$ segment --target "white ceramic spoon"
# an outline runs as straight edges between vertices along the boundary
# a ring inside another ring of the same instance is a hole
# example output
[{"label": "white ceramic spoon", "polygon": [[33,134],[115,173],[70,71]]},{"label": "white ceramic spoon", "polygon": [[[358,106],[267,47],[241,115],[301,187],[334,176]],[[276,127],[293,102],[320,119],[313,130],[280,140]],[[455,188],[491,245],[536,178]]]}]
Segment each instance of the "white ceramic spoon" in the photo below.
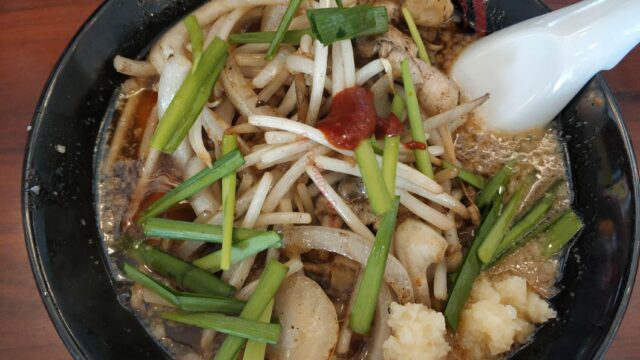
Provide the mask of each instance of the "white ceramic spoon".
[{"label": "white ceramic spoon", "polygon": [[475,98],[489,92],[492,97],[478,109],[486,124],[493,128],[508,131],[521,131],[542,126],[551,121],[598,71],[611,69],[640,42],[640,0],[585,0],[568,7],[522,22],[499,31],[477,41],[464,50],[452,68],[452,76],[461,88],[463,94],[469,98]]}]

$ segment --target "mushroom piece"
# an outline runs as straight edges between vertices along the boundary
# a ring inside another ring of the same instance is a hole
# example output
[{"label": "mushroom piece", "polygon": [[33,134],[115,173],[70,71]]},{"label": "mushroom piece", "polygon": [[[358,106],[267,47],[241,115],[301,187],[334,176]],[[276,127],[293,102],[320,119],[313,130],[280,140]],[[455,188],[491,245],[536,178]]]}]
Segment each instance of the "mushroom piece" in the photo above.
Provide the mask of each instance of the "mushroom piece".
[{"label": "mushroom piece", "polygon": [[404,4],[411,13],[417,26],[434,27],[439,26],[451,18],[454,10],[454,7],[451,0],[406,0]]},{"label": "mushroom piece", "polygon": [[315,282],[302,274],[298,274],[285,279],[275,299],[274,315],[279,318],[282,330],[278,343],[270,348],[271,358],[282,360],[324,360],[329,359],[337,343],[339,329],[336,311],[334,306],[321,287]]},{"label": "mushroom piece", "polygon": [[416,301],[430,307],[430,296],[427,272],[431,265],[439,263],[443,261],[448,244],[446,240],[435,230],[425,223],[414,219],[407,219],[397,227],[394,241],[395,245],[396,255],[407,271],[412,282]]},{"label": "mushroom piece", "polygon": [[448,110],[458,105],[459,99],[459,91],[456,84],[437,68],[417,58],[417,48],[412,39],[393,26],[389,25],[389,32],[372,37],[360,38],[356,40],[357,48],[359,55],[366,58],[377,56],[388,59],[392,67],[394,79],[401,76],[401,63],[406,57],[409,61],[409,65],[418,93],[421,106],[428,116],[432,116]]}]

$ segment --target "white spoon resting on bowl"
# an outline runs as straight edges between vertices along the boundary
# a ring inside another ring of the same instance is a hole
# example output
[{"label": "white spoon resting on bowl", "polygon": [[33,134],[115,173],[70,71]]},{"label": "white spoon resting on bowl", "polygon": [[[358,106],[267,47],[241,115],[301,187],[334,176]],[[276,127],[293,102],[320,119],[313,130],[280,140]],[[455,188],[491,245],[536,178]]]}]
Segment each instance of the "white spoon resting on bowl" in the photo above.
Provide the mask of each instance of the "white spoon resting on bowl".
[{"label": "white spoon resting on bowl", "polygon": [[611,69],[640,42],[640,0],[586,0],[570,6],[511,26],[478,40],[463,51],[452,68],[452,76],[459,85],[463,95],[469,98],[475,98],[488,92],[492,97],[477,110],[489,127],[506,131],[521,131],[543,126],[553,119],[598,71]]}]

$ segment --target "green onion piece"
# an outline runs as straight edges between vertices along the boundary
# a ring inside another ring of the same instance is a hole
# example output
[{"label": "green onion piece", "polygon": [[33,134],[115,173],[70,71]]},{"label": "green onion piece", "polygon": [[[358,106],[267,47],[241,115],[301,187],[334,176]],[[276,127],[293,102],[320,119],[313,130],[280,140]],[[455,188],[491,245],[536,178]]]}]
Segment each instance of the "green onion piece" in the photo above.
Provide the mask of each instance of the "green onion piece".
[{"label": "green onion piece", "polygon": [[[158,218],[152,218],[145,221],[142,225],[145,236],[150,237],[157,237],[169,239],[182,240],[200,241],[218,243],[222,243],[222,226],[174,220]],[[265,231],[241,228],[234,228],[232,239],[235,242],[248,239],[265,233]]]},{"label": "green onion piece", "polygon": [[[417,95],[407,59],[404,59],[401,64],[402,70],[402,76],[406,95],[407,109],[411,132],[413,140],[422,143],[426,144],[426,138],[421,116]],[[415,149],[414,153],[417,169],[424,174],[433,179],[433,171],[429,155],[426,149]]]},{"label": "green onion piece", "polygon": [[192,113],[194,108],[198,108],[194,103],[196,99],[202,98],[198,94],[210,78],[211,74],[219,63],[224,59],[228,46],[223,40],[216,38],[204,52],[201,57],[198,66],[193,73],[188,74],[186,78],[178,90],[167,110],[158,125],[152,139],[151,146],[161,151],[165,151],[166,145],[179,127],[182,122]]},{"label": "green onion piece", "polygon": [[383,147],[381,147],[378,141],[375,137],[375,135],[373,135],[370,140],[373,150],[376,155],[383,155]]},{"label": "green onion piece", "polygon": [[391,105],[391,112],[399,119],[397,120],[403,121],[404,109],[405,106],[403,98],[399,95],[398,94],[394,94]]},{"label": "green onion piece", "polygon": [[179,306],[179,301],[176,295],[174,290],[157,281],[128,263],[124,263],[123,268],[123,272],[126,277],[152,291],[159,296],[168,302],[175,306]]},{"label": "green onion piece", "polygon": [[399,197],[396,195],[390,210],[383,216],[372,248],[363,271],[362,280],[355,294],[356,298],[350,315],[349,326],[354,332],[364,335],[368,333],[373,319],[385,270],[391,242],[395,227],[399,205]]},{"label": "green onion piece", "polygon": [[561,182],[560,180],[549,187],[543,197],[536,202],[526,214],[511,227],[502,240],[497,250],[497,257],[499,257],[515,245],[525,235],[533,230],[547,214],[555,201],[556,197],[555,191]]},{"label": "green onion piece", "polygon": [[[282,247],[282,239],[280,235],[273,231],[268,231],[254,237],[234,243],[230,248],[230,264],[236,263],[250,256],[258,253],[269,248]],[[223,250],[219,250],[194,261],[193,264],[202,269],[212,272],[216,272],[222,269],[222,264]]]},{"label": "green onion piece", "polygon": [[584,225],[582,221],[573,210],[567,210],[555,221],[550,226],[545,233],[546,237],[543,244],[543,254],[546,256],[550,256],[555,254],[562,248],[582,229]]},{"label": "green onion piece", "polygon": [[336,0],[336,3],[339,8],[343,8],[344,7],[342,1],[343,0]]},{"label": "green onion piece", "polygon": [[[266,344],[258,341],[249,340],[245,348],[243,356],[243,360],[264,360],[266,352]],[[274,305],[274,301],[272,300],[258,320],[261,322],[269,323],[270,322]]]},{"label": "green onion piece", "polygon": [[366,4],[353,6],[349,8],[332,8],[310,9],[306,11],[307,16],[311,25],[311,29],[318,40],[325,45],[329,45],[337,41],[351,39],[359,37],[388,32],[388,20],[386,8],[382,6],[373,7]]},{"label": "green onion piece", "polygon": [[[254,321],[259,319],[273,298],[285,277],[288,270],[288,267],[274,260],[270,260],[261,275],[256,289],[245,306],[240,316],[241,318]],[[234,336],[228,336],[223,343],[216,354],[213,360],[231,360],[236,359],[237,354],[245,343],[245,339]]]},{"label": "green onion piece", "polygon": [[491,209],[483,220],[470,248],[464,258],[462,266],[456,276],[454,285],[451,291],[450,296],[445,309],[444,315],[448,325],[455,331],[458,325],[460,314],[466,303],[475,280],[480,273],[482,265],[477,255],[478,249],[485,240],[489,232],[493,227],[499,216],[502,208],[502,195],[495,195]]},{"label": "green onion piece", "polygon": [[390,137],[385,137],[384,144],[384,149],[382,163],[382,171],[383,179],[389,195],[395,195],[396,187],[396,176],[400,142],[400,136],[392,136]]},{"label": "green onion piece", "polygon": [[421,60],[428,64],[431,64],[431,62],[420,34],[418,30],[414,20],[410,12],[406,6],[402,6],[401,10],[408,27],[410,33],[418,49],[418,55]]},{"label": "green onion piece", "polygon": [[206,329],[210,329],[230,335],[241,337],[241,338],[264,342],[271,344],[277,343],[281,330],[281,325],[266,323],[220,314],[208,313],[162,312],[161,317],[168,320],[184,324],[191,325]]},{"label": "green onion piece", "polygon": [[167,210],[172,206],[183,200],[188,198],[243,165],[245,161],[238,150],[234,151],[215,161],[212,167],[204,169],[164,195],[145,210],[138,219],[138,223],[143,223],[148,219],[156,216]]},{"label": "green onion piece", "polygon": [[355,155],[358,166],[361,172],[364,185],[373,212],[378,215],[382,215],[388,211],[391,205],[391,200],[388,192],[381,172],[380,172],[373,148],[369,140],[365,139],[355,148]]},{"label": "green onion piece", "polygon": [[183,287],[191,290],[199,294],[226,296],[230,296],[236,289],[222,280],[207,272],[185,261],[155,248],[150,245],[138,242],[129,250],[131,256],[141,260],[153,271],[162,276],[166,277]]},{"label": "green onion piece", "polygon": [[224,53],[222,57],[208,78],[204,86],[201,88],[196,96],[192,109],[179,125],[170,138],[163,151],[167,153],[173,153],[178,148],[185,138],[193,125],[202,112],[211,94],[212,89],[220,75],[224,67],[228,54]]},{"label": "green onion piece", "polygon": [[204,37],[203,32],[198,22],[196,17],[194,15],[190,15],[183,20],[184,25],[187,29],[191,44],[192,50],[192,60],[193,64],[192,68],[192,72],[194,72],[198,65],[202,54],[204,41]]},{"label": "green onion piece", "polygon": [[179,308],[184,311],[193,312],[214,312],[232,314],[240,314],[246,303],[243,301],[231,298],[215,296],[204,296],[200,295],[196,296],[185,294],[177,296],[179,303]]},{"label": "green onion piece", "polygon": [[[235,208],[236,182],[236,174],[234,170],[222,179],[222,195],[223,227],[222,256],[220,262],[220,266],[222,270],[228,270],[231,264],[231,254],[233,227]],[[233,151],[237,151],[237,137],[235,134],[229,135],[225,134],[223,137],[222,146],[223,154],[228,154]]]},{"label": "green onion piece", "polygon": [[465,182],[480,190],[484,188],[485,184],[485,179],[481,176],[473,173],[460,167],[453,164],[445,160],[441,160],[444,168],[457,169],[458,173],[458,177]]},{"label": "green onion piece", "polygon": [[125,276],[152,291],[173,305],[184,311],[211,312],[218,312],[232,314],[239,314],[243,309],[245,302],[231,298],[215,296],[207,296],[178,292],[165,285],[146,274],[140,271],[135,267],[125,263],[123,269]]},{"label": "green onion piece", "polygon": [[523,201],[533,182],[533,176],[528,176],[516,192],[511,198],[505,207],[504,210],[500,216],[478,250],[478,256],[485,265],[490,263],[494,258],[498,247],[505,235],[507,229],[516,215]]},{"label": "green onion piece", "polygon": [[492,201],[498,193],[501,186],[503,186],[506,180],[511,173],[512,169],[512,165],[506,163],[486,184],[482,191],[480,193],[476,201],[476,204],[480,210],[488,209],[491,205]]},{"label": "green onion piece", "polygon": [[265,58],[268,60],[272,60],[279,48],[283,38],[285,34],[289,27],[292,20],[302,1],[303,0],[290,0],[287,8],[271,42],[270,46],[266,53]]},{"label": "green onion piece", "polygon": [[[270,43],[275,39],[276,32],[272,31],[267,31],[263,32],[258,32],[236,33],[229,35],[229,43],[232,44],[266,43]],[[285,32],[281,42],[284,43],[298,45],[305,34],[313,37],[312,29],[303,29],[301,30],[290,30]]]}]

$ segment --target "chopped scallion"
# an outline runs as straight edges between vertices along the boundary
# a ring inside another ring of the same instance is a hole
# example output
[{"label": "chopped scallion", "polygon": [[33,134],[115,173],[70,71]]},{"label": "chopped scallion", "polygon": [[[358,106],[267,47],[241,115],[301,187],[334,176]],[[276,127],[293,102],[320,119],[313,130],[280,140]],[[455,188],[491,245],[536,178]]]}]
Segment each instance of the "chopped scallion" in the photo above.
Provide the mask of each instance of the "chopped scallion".
[{"label": "chopped scallion", "polygon": [[302,1],[303,0],[291,0],[287,6],[287,8],[271,42],[270,46],[266,53],[265,58],[268,60],[272,60],[277,52],[283,39],[286,32],[287,31],[292,20]]},{"label": "chopped scallion", "polygon": [[[232,244],[233,226],[235,210],[236,178],[236,172],[232,171],[222,179],[222,203],[223,219],[223,236],[221,254],[220,267],[223,271],[229,269],[231,262],[231,251]],[[225,134],[223,137],[222,147],[223,153],[225,155],[237,150],[237,136],[234,134],[229,135]]]},{"label": "chopped scallion", "polygon": [[203,91],[210,93],[211,88],[203,90],[203,87],[208,86],[211,82],[212,74],[218,65],[226,59],[228,44],[219,38],[215,38],[209,47],[203,52],[198,65],[194,72],[189,73],[186,78],[178,90],[161,120],[152,138],[151,146],[154,148],[164,152],[171,152],[166,149],[166,145],[176,133],[183,121],[188,121],[194,112],[200,113],[204,104],[196,104],[196,100],[201,100],[200,92]]},{"label": "chopped scallion", "polygon": [[194,15],[190,15],[183,20],[184,25],[187,29],[190,40],[191,45],[192,61],[193,64],[192,68],[192,72],[194,72],[198,65],[203,50],[204,38],[203,31]]},{"label": "chopped scallion", "polygon": [[458,178],[472,186],[480,190],[484,188],[485,184],[485,179],[481,176],[473,173],[460,167],[453,164],[445,160],[442,160],[443,167],[446,168],[456,169],[458,172]]},{"label": "chopped scallion", "polygon": [[[272,300],[285,277],[288,270],[288,267],[274,260],[270,260],[261,275],[256,289],[245,306],[240,316],[241,318],[255,321],[259,319]],[[231,360],[235,359],[246,340],[242,338],[234,336],[228,336],[223,343],[216,354],[213,360]]]},{"label": "chopped scallion", "polygon": [[234,171],[245,163],[244,159],[238,150],[234,150],[216,161],[211,168],[204,169],[164,195],[145,210],[138,219],[138,223],[142,223],[148,219],[156,216],[167,210],[172,206],[183,200],[188,198],[228,174]]},{"label": "chopped scallion", "polygon": [[516,215],[522,204],[533,182],[534,175],[529,175],[508,202],[500,216],[478,250],[478,256],[485,265],[490,263],[494,258],[498,247],[505,235],[508,227]]},{"label": "chopped scallion", "polygon": [[354,296],[356,296],[349,320],[349,327],[355,332],[363,335],[368,333],[375,314],[376,305],[378,300],[380,288],[382,284],[392,238],[394,233],[400,197],[396,196],[390,210],[383,216],[372,248],[363,272],[362,280]]},{"label": "chopped scallion", "polygon": [[512,165],[506,163],[486,184],[484,188],[480,193],[476,201],[476,204],[480,210],[484,211],[490,208],[492,201],[498,193],[501,186],[503,186],[506,180],[511,173],[512,169]]},{"label": "chopped scallion", "polygon": [[448,325],[455,331],[458,325],[460,314],[466,303],[475,280],[480,273],[482,266],[481,262],[477,255],[478,248],[481,246],[489,232],[493,227],[499,216],[502,208],[502,195],[498,194],[494,197],[492,207],[483,220],[470,248],[465,257],[461,268],[455,277],[455,282],[450,294],[445,310],[444,315]]},{"label": "chopped scallion", "polygon": [[[265,343],[252,340],[248,340],[245,348],[243,356],[243,360],[264,360],[266,352],[266,345]],[[274,305],[274,301],[272,300],[267,307],[263,313],[260,317],[259,321],[267,323],[271,322],[272,313]]]},{"label": "chopped scallion", "polygon": [[561,182],[559,181],[549,187],[543,197],[536,202],[526,214],[511,227],[502,240],[496,252],[498,257],[505,253],[519,242],[519,240],[532,231],[544,218],[555,201],[556,197],[555,193],[558,186]]},{"label": "chopped scallion", "polygon": [[168,278],[185,288],[189,289],[199,294],[215,295],[222,296],[230,296],[235,290],[235,288],[213,275],[185,261],[142,242],[138,242],[128,251],[131,256],[144,262],[151,270],[160,275]]},{"label": "chopped scallion", "polygon": [[391,112],[399,119],[397,120],[403,121],[404,109],[405,106],[403,98],[400,95],[396,93],[393,97],[391,105]]},{"label": "chopped scallion", "polygon": [[351,39],[358,37],[388,32],[388,20],[386,8],[382,6],[374,6],[364,4],[346,8],[330,8],[308,9],[306,13],[316,39],[325,45],[329,45],[337,41]]},{"label": "chopped scallion", "polygon": [[221,314],[208,313],[162,312],[161,317],[168,320],[184,324],[196,326],[204,329],[208,329],[243,338],[273,344],[277,343],[282,327],[278,324],[265,323]]},{"label": "chopped scallion", "polygon": [[373,212],[378,215],[382,215],[388,211],[391,205],[391,198],[388,192],[381,172],[378,166],[374,151],[369,140],[365,139],[355,148],[355,155],[362,177],[367,195]]},{"label": "chopped scallion", "polygon": [[128,263],[124,263],[123,268],[123,272],[126,277],[138,283],[148,289],[152,291],[159,296],[168,302],[175,306],[179,306],[179,302],[175,293],[172,289],[157,281]]},{"label": "chopped scallion", "polygon": [[[406,97],[406,104],[412,137],[414,141],[426,144],[426,138],[422,120],[416,91],[409,65],[408,60],[404,59],[401,64],[402,70],[402,75]],[[416,161],[416,168],[424,174],[433,179],[434,176],[430,158],[426,149],[417,149],[413,151]]]},{"label": "chopped scallion", "polygon": [[582,229],[584,225],[582,221],[573,210],[569,209],[562,214],[557,220],[552,223],[545,233],[546,236],[543,243],[543,254],[546,256],[550,256],[555,254],[562,248]]},{"label": "chopped scallion", "polygon": [[418,55],[421,60],[428,64],[431,64],[430,59],[425,47],[424,43],[413,18],[410,12],[406,6],[402,6],[401,10],[410,33],[418,49]]},{"label": "chopped scallion", "polygon": [[399,154],[400,136],[393,136],[389,137],[385,137],[384,144],[384,149],[382,163],[382,172],[384,183],[386,186],[388,194],[391,196],[395,195],[396,187],[396,177],[398,158]]},{"label": "chopped scallion", "polygon": [[[230,264],[236,263],[250,256],[258,253],[269,248],[281,247],[282,243],[282,239],[280,235],[273,231],[268,231],[251,238],[234,243],[230,248]],[[223,251],[219,250],[194,261],[193,264],[200,268],[211,272],[215,272],[222,269],[222,263]]]},{"label": "chopped scallion", "polygon": [[125,263],[123,269],[125,276],[145,287],[175,306],[184,311],[211,312],[216,312],[232,314],[240,314],[246,302],[230,298],[217,296],[208,296],[179,292],[174,290],[152,278],[148,275],[140,271],[135,267]]},{"label": "chopped scallion", "polygon": [[[157,218],[151,218],[142,224],[145,236],[150,237],[157,237],[169,239],[200,241],[218,243],[222,243],[222,226],[216,225],[202,224],[191,222]],[[234,228],[232,237],[234,242],[245,240],[266,233],[263,231],[241,228]]]},{"label": "chopped scallion", "polygon": [[210,96],[212,89],[223,69],[228,55],[224,53],[221,60],[217,64],[213,71],[208,75],[208,79],[203,87],[201,87],[195,98],[193,107],[187,115],[172,134],[163,151],[169,153],[173,153],[178,148],[185,138],[193,125],[202,112]]}]

